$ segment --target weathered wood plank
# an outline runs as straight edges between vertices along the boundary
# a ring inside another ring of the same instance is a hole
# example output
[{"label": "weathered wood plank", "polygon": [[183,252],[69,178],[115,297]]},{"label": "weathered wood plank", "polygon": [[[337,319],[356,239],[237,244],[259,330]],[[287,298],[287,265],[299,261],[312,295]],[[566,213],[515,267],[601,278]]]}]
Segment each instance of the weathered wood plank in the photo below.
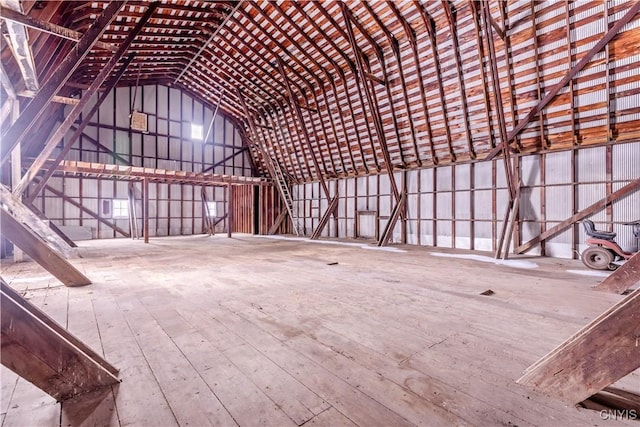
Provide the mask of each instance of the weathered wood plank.
[{"label": "weathered wood plank", "polygon": [[217,365],[207,352],[199,352],[199,361],[205,365],[194,365],[185,355],[197,350],[191,347],[179,348],[171,337],[167,335],[156,321],[144,308],[139,302],[131,298],[126,298],[129,309],[125,309],[125,317],[129,326],[134,333],[137,341],[170,406],[172,412],[180,425],[191,424],[204,426],[209,425],[233,425],[237,424],[220,402],[213,389],[202,377]]},{"label": "weathered wood plank", "polygon": [[637,289],[610,309],[587,325],[547,355],[529,367],[518,383],[529,386],[570,403],[576,404],[582,401],[640,367],[640,347],[637,341],[640,336],[640,289]]},{"label": "weathered wood plank", "polygon": [[[61,403],[61,425],[84,426],[119,426],[119,423],[113,389],[120,386],[116,385],[115,387],[106,387],[95,392],[87,393],[67,400]],[[96,349],[103,356],[100,333],[93,308],[93,302],[91,296],[93,292],[90,288],[77,288],[68,299],[67,328],[84,343]]]},{"label": "weathered wood plank", "polygon": [[1,233],[10,240],[23,251],[49,272],[67,286],[81,286],[91,284],[91,281],[60,255],[43,242],[43,241],[24,225],[17,221],[7,212],[3,209],[0,209],[0,219],[2,223]]},{"label": "weathered wood plank", "polygon": [[124,317],[123,311],[116,303],[112,296],[108,294],[99,296],[99,303],[94,304],[94,313],[100,329],[100,336],[105,356],[119,365],[122,382],[114,391],[120,425],[179,425],[142,351],[135,338],[135,334],[130,328]]},{"label": "weathered wood plank", "polygon": [[64,400],[79,394],[94,390],[103,386],[115,384],[119,381],[113,373],[103,368],[92,356],[73,344],[77,339],[60,327],[52,327],[53,320],[42,321],[45,315],[14,292],[2,280],[2,326],[2,363],[58,400]]},{"label": "weathered wood plank", "polygon": [[640,282],[640,252],[638,252],[611,274],[597,286],[593,289],[600,291],[616,293],[619,294],[624,292]]}]

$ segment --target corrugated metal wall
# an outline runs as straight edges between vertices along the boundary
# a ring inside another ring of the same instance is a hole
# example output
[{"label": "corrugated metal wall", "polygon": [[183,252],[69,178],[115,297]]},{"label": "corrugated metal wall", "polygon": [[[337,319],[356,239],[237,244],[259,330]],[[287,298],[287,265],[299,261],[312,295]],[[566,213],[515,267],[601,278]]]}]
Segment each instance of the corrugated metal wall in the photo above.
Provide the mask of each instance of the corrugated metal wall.
[{"label": "corrugated metal wall", "polygon": [[[92,121],[67,157],[71,160],[112,164],[123,164],[156,168],[198,172],[209,169],[212,173],[252,176],[251,165],[239,133],[232,122],[220,113],[208,132],[213,116],[213,110],[179,90],[160,86],[145,86],[137,88],[116,88],[105,101]],[[66,201],[47,189],[36,199],[35,204],[49,219],[62,226],[80,226],[90,228],[93,238],[110,238],[123,236],[110,225],[129,231],[129,218],[116,218],[112,208],[113,200],[127,200],[129,182],[105,179],[53,176],[47,184],[70,199]],[[201,187],[185,184],[151,183],[149,185],[150,207],[150,236],[185,235],[203,233],[205,216]],[[206,199],[216,204],[216,231],[227,230],[227,189],[223,187],[205,187]],[[145,134],[129,131],[129,116],[134,98],[136,108],[148,114],[149,132]],[[138,228],[142,231],[142,183],[136,182],[135,187]],[[205,142],[191,137],[191,123],[203,125],[203,134],[208,136]],[[95,216],[101,216],[106,222],[97,220]],[[83,209],[73,204],[80,204]]]},{"label": "corrugated metal wall", "polygon": [[[404,183],[408,195],[406,232],[403,237],[400,221],[396,226],[392,241],[398,243],[493,251],[502,223],[508,198],[502,159],[489,162],[468,163],[434,168],[396,172],[396,181]],[[640,177],[640,142],[634,142],[517,157],[516,164],[521,177],[520,220],[511,247],[528,241],[548,229]],[[350,238],[370,236],[372,216],[378,220],[375,229],[379,232],[384,229],[394,204],[388,176],[383,174],[329,181],[332,196],[338,191],[339,197],[337,229],[331,220],[322,236]],[[633,246],[631,230],[622,223],[640,219],[640,191],[636,191],[590,217],[600,229],[611,229],[618,233],[618,240],[623,248]],[[319,182],[296,185],[294,195],[299,215],[304,218],[304,233],[309,236],[317,226],[328,202],[322,195]],[[570,259],[584,249],[585,234],[579,223],[531,249],[530,253]],[[358,224],[364,232],[358,234]],[[362,224],[363,212],[366,217]]]}]

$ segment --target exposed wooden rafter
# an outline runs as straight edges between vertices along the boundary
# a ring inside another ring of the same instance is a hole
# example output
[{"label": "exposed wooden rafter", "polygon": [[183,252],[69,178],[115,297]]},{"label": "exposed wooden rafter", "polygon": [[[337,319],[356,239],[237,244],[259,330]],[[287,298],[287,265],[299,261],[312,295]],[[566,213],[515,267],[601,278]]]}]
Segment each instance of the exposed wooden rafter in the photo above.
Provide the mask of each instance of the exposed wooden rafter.
[{"label": "exposed wooden rafter", "polygon": [[25,108],[18,119],[7,131],[2,138],[6,142],[2,146],[0,165],[7,162],[11,152],[16,145],[21,143],[35,125],[49,103],[80,64],[82,59],[87,55],[105,29],[115,18],[119,10],[126,4],[125,0],[111,2],[90,28],[82,37],[76,45],[71,54],[66,57],[52,77],[46,81],[34,99]]}]

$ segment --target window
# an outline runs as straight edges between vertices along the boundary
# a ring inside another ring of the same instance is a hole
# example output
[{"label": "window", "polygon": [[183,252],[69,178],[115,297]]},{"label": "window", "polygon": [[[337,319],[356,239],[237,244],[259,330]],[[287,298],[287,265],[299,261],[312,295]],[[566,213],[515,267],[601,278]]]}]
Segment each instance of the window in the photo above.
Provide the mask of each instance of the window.
[{"label": "window", "polygon": [[207,210],[210,218],[213,218],[217,216],[216,203],[215,201],[210,201],[212,202],[207,202]]},{"label": "window", "polygon": [[203,140],[204,137],[203,132],[203,126],[201,125],[191,123],[191,138],[195,140]]},{"label": "window", "polygon": [[124,200],[114,199],[112,205],[112,218],[129,218],[129,209],[128,200]]}]

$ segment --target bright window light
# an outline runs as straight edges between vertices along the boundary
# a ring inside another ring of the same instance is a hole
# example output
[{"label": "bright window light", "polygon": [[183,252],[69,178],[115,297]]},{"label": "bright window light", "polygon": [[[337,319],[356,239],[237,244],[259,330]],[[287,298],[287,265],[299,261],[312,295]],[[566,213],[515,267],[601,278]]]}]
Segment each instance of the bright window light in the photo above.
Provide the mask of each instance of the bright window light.
[{"label": "bright window light", "polygon": [[114,199],[112,206],[112,218],[129,218],[129,207],[128,200]]},{"label": "bright window light", "polygon": [[204,137],[203,132],[203,126],[201,125],[191,123],[191,138],[195,140],[203,140]]},{"label": "bright window light", "polygon": [[212,202],[207,202],[207,205],[209,213],[209,217],[212,218],[216,217],[217,216],[216,207],[216,202],[214,201],[210,201]]}]

